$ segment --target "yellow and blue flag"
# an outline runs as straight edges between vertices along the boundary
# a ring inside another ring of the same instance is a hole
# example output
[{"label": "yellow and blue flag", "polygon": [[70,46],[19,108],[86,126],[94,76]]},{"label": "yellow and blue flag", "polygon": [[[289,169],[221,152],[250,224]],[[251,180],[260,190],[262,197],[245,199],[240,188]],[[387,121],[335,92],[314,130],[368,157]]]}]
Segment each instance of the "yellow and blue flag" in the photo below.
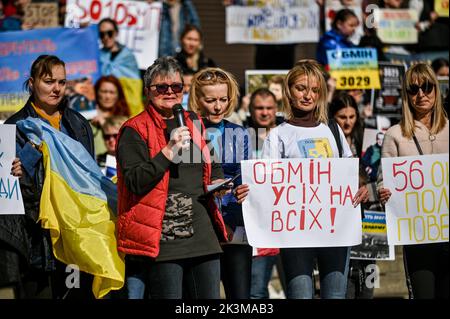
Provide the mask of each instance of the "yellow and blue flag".
[{"label": "yellow and blue flag", "polygon": [[103,175],[97,164],[82,144],[67,135],[56,130],[40,119],[30,117],[16,123],[19,130],[27,135],[30,140],[41,147],[42,151],[45,171],[45,179],[40,204],[40,212],[39,219],[44,229],[49,229],[52,242],[53,252],[56,258],[66,264],[76,264],[81,271],[94,275],[92,290],[96,298],[103,298],[109,291],[120,289],[124,283],[125,266],[123,257],[118,253],[115,232],[115,221],[117,202],[117,189],[115,184]]}]

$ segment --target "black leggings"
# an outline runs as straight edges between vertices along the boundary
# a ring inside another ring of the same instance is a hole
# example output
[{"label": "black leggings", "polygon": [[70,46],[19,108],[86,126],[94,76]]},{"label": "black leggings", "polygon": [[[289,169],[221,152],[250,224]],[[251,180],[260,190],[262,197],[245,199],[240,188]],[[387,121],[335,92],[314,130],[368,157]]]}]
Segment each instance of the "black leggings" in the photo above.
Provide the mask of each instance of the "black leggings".
[{"label": "black leggings", "polygon": [[404,261],[409,293],[411,299],[449,299],[449,242],[445,243],[441,243],[414,245],[408,245],[404,246]]},{"label": "black leggings", "polygon": [[252,260],[252,247],[248,245],[230,244],[222,245],[223,253],[221,256],[221,277],[227,299],[249,299],[250,297],[251,278]]}]

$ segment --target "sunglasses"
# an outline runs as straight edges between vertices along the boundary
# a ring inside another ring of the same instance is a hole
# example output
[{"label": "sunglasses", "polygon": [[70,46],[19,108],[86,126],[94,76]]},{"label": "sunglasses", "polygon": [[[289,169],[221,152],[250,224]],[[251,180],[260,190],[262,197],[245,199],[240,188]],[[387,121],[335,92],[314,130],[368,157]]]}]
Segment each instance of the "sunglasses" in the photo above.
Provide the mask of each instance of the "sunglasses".
[{"label": "sunglasses", "polygon": [[119,134],[103,134],[103,138],[106,142],[107,141],[112,138],[117,139],[118,135]]},{"label": "sunglasses", "polygon": [[199,80],[202,81],[209,81],[218,78],[222,80],[227,80],[227,75],[220,71],[205,71],[207,72],[203,72],[199,77]]},{"label": "sunglasses", "polygon": [[110,38],[113,37],[114,33],[114,31],[112,30],[107,30],[109,31],[99,32],[100,38],[102,38],[106,37],[106,36]]},{"label": "sunglasses", "polygon": [[173,92],[173,93],[177,94],[182,92],[183,90],[183,85],[182,83],[178,83],[168,84],[162,83],[164,84],[158,84],[150,85],[150,87],[155,87],[156,91],[160,94],[165,94],[168,92],[169,88],[170,87]]},{"label": "sunglasses", "polygon": [[420,89],[421,89],[424,94],[430,94],[433,90],[435,86],[434,84],[428,82],[424,82],[421,86],[414,84],[410,85],[408,89],[407,87],[407,92],[411,95],[417,95]]}]

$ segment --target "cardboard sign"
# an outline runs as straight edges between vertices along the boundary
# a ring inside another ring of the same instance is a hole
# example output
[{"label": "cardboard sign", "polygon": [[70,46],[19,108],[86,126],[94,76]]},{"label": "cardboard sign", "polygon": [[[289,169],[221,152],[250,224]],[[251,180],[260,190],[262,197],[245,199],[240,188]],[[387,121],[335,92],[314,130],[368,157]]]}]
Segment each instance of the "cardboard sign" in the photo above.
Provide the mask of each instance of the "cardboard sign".
[{"label": "cardboard sign", "polygon": [[443,242],[448,242],[449,212],[449,153],[429,155],[388,158],[382,158],[384,187],[390,189],[392,196],[386,204],[386,210],[388,233],[388,241],[390,245],[398,245],[421,244]]},{"label": "cardboard sign", "polygon": [[362,228],[360,207],[353,207],[352,200],[358,189],[358,159],[350,159],[334,158],[332,159],[274,159],[241,161],[243,184],[248,184],[250,189],[249,194],[243,204],[243,215],[249,243],[255,247],[277,248],[290,247],[320,247],[353,246],[361,243]]},{"label": "cardboard sign", "polygon": [[40,2],[38,3],[31,3],[26,6],[25,11],[24,19],[23,24],[30,25],[33,29],[44,28],[48,28],[55,27],[59,26],[58,11],[58,2]]}]

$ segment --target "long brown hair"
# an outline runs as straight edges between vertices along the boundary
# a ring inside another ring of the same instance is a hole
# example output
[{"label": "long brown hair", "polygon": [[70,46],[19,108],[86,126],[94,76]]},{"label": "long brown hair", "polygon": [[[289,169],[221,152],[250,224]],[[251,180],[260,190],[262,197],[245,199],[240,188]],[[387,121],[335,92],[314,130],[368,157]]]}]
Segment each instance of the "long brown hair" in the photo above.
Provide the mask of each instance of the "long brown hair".
[{"label": "long brown hair", "polygon": [[103,83],[109,83],[113,84],[116,88],[118,92],[118,99],[114,107],[113,115],[118,115],[130,117],[130,110],[128,104],[126,100],[122,86],[119,80],[115,76],[109,75],[107,76],[103,76],[97,80],[94,87],[95,89],[96,99],[98,99],[99,89]]}]

